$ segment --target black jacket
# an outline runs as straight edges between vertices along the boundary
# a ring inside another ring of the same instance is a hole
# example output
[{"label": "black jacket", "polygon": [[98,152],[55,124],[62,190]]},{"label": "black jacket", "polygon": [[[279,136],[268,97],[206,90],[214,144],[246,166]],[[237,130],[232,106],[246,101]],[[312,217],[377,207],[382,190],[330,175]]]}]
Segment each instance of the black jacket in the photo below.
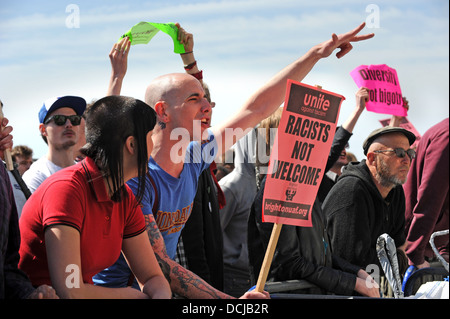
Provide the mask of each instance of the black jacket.
[{"label": "black jacket", "polygon": [[25,273],[18,268],[20,240],[20,234],[17,210],[11,185],[5,166],[0,158],[0,299],[23,299],[28,297],[34,290],[29,279]]},{"label": "black jacket", "polygon": [[384,233],[390,234],[398,247],[405,243],[404,229],[405,223],[405,198],[402,186],[396,186],[384,200],[373,182],[365,160],[359,163],[354,162],[346,166],[342,174],[325,199],[322,208],[327,220],[327,228],[334,254],[364,269],[371,264],[379,265],[376,249],[377,238]]},{"label": "black jacket", "polygon": [[[332,256],[319,201],[315,200],[312,213],[312,221],[313,227],[300,227],[288,225],[282,226],[276,249],[267,281],[279,281],[297,279],[307,280],[321,288],[321,291],[302,291],[298,293],[334,293],[342,295],[352,295],[356,282],[356,274],[360,268],[353,265],[339,258]],[[257,194],[249,216],[248,231],[249,258],[253,279],[257,279],[271,234],[273,223],[262,223],[262,206],[265,182],[265,177]]]},{"label": "black jacket", "polygon": [[[331,147],[330,152],[324,172],[328,172],[332,167],[339,157],[342,151],[347,144],[352,134],[340,126],[339,126],[336,131]],[[321,183],[318,190],[317,197],[322,204],[325,199],[328,193],[336,182],[332,180],[325,174],[322,179]]]}]

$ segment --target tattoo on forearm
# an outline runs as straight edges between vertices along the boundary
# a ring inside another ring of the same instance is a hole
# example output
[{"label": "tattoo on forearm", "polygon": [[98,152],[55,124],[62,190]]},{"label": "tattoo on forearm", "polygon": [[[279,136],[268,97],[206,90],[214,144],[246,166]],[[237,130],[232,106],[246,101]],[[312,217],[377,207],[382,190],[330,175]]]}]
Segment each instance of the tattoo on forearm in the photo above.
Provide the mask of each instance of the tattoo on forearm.
[{"label": "tattoo on forearm", "polygon": [[208,296],[215,299],[219,299],[224,296],[219,295],[220,292],[208,284],[203,280],[199,277],[190,271],[177,264],[172,270],[172,274],[180,284],[178,293],[189,298],[207,298],[204,294],[200,297],[195,295],[197,293],[205,294]]},{"label": "tattoo on forearm", "polygon": [[[144,215],[145,222],[146,226],[146,230],[152,246],[154,246],[159,240],[163,240],[162,236],[156,223],[152,215]],[[164,253],[165,251],[165,246],[161,248],[164,249]]]},{"label": "tattoo on forearm", "polygon": [[159,254],[155,254],[156,257],[158,261],[160,267],[163,273],[169,284],[171,284],[170,267],[170,266],[164,259],[159,256]]},{"label": "tattoo on forearm", "polygon": [[148,235],[156,257],[163,273],[171,286],[172,291],[183,297],[190,298],[232,298],[212,287],[198,276],[183,267],[168,257],[162,236],[154,219],[153,215],[145,215],[146,230]]}]

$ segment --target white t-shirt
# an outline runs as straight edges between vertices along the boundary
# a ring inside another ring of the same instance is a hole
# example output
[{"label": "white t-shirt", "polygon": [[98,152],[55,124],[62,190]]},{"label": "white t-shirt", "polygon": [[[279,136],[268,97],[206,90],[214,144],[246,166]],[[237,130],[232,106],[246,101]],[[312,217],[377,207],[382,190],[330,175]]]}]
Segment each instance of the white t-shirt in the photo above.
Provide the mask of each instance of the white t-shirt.
[{"label": "white t-shirt", "polygon": [[11,184],[13,191],[14,196],[17,209],[18,216],[20,217],[22,212],[22,209],[27,199],[19,184],[13,174],[8,169],[8,173]]},{"label": "white t-shirt", "polygon": [[22,178],[26,184],[32,194],[36,190],[45,179],[56,172],[62,169],[62,167],[55,165],[52,161],[48,160],[46,156],[43,156],[32,164],[28,170],[23,174]]}]

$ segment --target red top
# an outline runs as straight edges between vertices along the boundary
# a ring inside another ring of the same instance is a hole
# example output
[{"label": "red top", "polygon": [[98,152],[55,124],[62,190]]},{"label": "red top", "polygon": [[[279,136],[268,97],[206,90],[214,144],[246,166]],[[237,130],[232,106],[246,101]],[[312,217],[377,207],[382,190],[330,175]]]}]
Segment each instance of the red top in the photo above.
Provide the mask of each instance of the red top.
[{"label": "red top", "polygon": [[[407,256],[414,265],[420,265],[425,261],[425,257],[432,258],[436,257],[428,242],[433,232],[449,229],[449,117],[425,131],[416,148],[416,157],[411,163],[407,181],[403,186],[405,191],[406,205],[405,213],[407,241],[408,245],[406,251]],[[440,254],[448,254],[449,235],[435,237],[435,244]]]},{"label": "red top", "polygon": [[47,178],[28,200],[25,205],[19,222],[21,237],[19,268],[26,272],[34,286],[45,284],[51,285],[48,267],[44,233],[46,228],[51,225],[61,224],[73,227],[80,232],[81,269],[84,282],[92,283],[92,276],[115,263],[119,256],[121,251],[123,239],[135,236],[145,231],[145,224],[143,214],[130,188],[125,185],[129,196],[118,203],[112,201],[108,196],[102,176],[92,159],[88,158],[82,162],[62,170]]}]

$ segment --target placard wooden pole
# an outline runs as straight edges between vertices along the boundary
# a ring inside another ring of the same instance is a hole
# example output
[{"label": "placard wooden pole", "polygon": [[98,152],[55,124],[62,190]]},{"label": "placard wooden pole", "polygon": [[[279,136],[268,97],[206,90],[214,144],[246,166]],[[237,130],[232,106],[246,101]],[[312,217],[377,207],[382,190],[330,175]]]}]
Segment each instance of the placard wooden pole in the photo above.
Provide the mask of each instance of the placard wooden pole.
[{"label": "placard wooden pole", "polygon": [[273,226],[272,232],[261,268],[255,290],[256,291],[260,292],[264,291],[264,288],[270,268],[272,261],[274,253],[278,240],[282,226],[282,224],[276,223]]},{"label": "placard wooden pole", "polygon": [[[14,167],[11,155],[11,150],[9,149],[5,149],[4,152],[5,161],[7,170],[11,171],[15,168]],[[3,119],[4,116],[3,115],[2,109],[0,106],[0,123]],[[2,130],[3,130],[3,126],[0,124],[0,128]]]}]

